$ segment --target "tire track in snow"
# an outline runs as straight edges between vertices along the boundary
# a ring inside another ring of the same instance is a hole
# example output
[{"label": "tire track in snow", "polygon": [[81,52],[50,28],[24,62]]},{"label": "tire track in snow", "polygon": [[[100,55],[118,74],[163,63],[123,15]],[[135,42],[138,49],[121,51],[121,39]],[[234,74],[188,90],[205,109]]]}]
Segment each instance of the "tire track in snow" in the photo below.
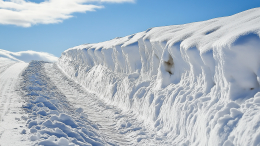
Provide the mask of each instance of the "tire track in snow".
[{"label": "tire track in snow", "polygon": [[112,145],[105,141],[99,132],[98,127],[95,123],[91,122],[83,112],[82,114],[82,109],[73,107],[69,102],[66,97],[57,86],[56,87],[47,75],[44,69],[44,65],[49,63],[38,61],[32,61],[22,75],[23,79],[21,87],[26,103],[24,107],[28,114],[28,119],[26,123],[26,128],[24,129],[24,133],[28,133],[29,139],[34,145],[55,146],[60,146],[58,145],[67,146],[75,146],[73,145],[85,146],[96,145],[94,146]]},{"label": "tire track in snow", "polygon": [[65,75],[63,73],[57,66],[56,64],[45,64],[45,70],[47,75],[50,79],[55,85],[67,98],[70,103],[74,106],[78,108],[82,108],[87,115],[89,119],[97,124],[99,129],[106,141],[113,143],[117,145],[148,145],[146,144],[152,145],[156,144],[156,140],[153,139],[154,133],[143,128],[142,122],[137,119],[133,114],[129,113],[124,113],[119,109],[115,107],[107,105],[96,96],[96,95],[89,92],[78,84]]},{"label": "tire track in snow", "polygon": [[12,99],[14,95],[13,91],[14,93],[16,83],[18,80],[19,75],[21,72],[27,65],[26,63],[18,63],[14,65],[13,65],[5,70],[2,74],[0,74],[0,110],[1,115],[0,117],[0,121],[3,121],[3,117],[6,115],[7,111],[9,108],[11,97]]},{"label": "tire track in snow", "polygon": [[22,135],[20,134],[21,130],[21,128],[25,126],[25,121],[21,119],[23,118],[24,112],[22,108],[22,103],[23,101],[21,95],[20,97],[17,91],[16,88],[20,80],[20,76],[21,72],[25,69],[28,64],[26,63],[15,63],[17,64],[10,64],[10,67],[4,66],[4,70],[2,67],[2,71],[0,75],[0,144],[1,146],[8,145],[27,145],[30,143],[23,140],[27,139],[26,138],[26,135]]},{"label": "tire track in snow", "polygon": [[[129,145],[134,144],[130,141],[125,139],[129,139],[122,135],[116,133],[116,129],[112,129],[115,127],[115,122],[111,116],[112,113],[109,113],[103,110],[107,109],[109,108],[104,106],[107,106],[101,103],[103,102],[97,100],[92,97],[96,95],[94,95],[83,90],[81,86],[68,79],[65,75],[64,76],[56,66],[51,64],[46,64],[48,65],[45,65],[46,74],[50,77],[51,81],[54,83],[73,105],[78,107],[79,108],[83,108],[85,113],[88,115],[88,119],[98,124],[98,127],[104,137],[105,137],[106,141],[108,141],[117,145]],[[105,107],[106,108],[101,109],[99,109],[103,107]],[[116,112],[114,111],[109,111],[112,112]]]},{"label": "tire track in snow", "polygon": [[55,64],[38,61],[32,61],[22,74],[23,79],[20,85],[20,88],[23,98],[27,103],[22,107],[27,111],[28,117],[25,127],[21,133],[26,135],[33,145],[57,146],[60,145],[78,145],[82,146],[95,145],[95,146],[110,145],[114,146],[119,145],[158,145],[158,144],[155,134],[151,131],[145,129],[142,122],[131,113],[123,112],[117,108],[106,104],[102,101],[94,94],[91,93],[67,77]]}]

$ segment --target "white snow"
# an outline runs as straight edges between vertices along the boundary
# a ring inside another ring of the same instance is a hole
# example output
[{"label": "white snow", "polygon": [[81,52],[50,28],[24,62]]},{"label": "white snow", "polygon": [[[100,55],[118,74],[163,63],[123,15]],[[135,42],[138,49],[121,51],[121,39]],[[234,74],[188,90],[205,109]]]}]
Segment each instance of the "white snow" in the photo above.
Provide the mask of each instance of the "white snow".
[{"label": "white snow", "polygon": [[260,144],[260,24],[260,8],[256,8],[231,16],[188,24],[152,28],[146,31],[101,43],[82,45],[66,50],[56,63],[50,63],[58,59],[49,54],[30,51],[14,53],[0,49],[0,145],[43,145],[47,146],[64,145],[78,145],[82,146],[95,145],[185,145],[214,146],[250,145],[255,146]]},{"label": "white snow", "polygon": [[[51,54],[44,52],[39,52],[28,50],[29,51],[12,52],[0,49],[0,59],[5,58],[5,60],[8,59],[14,61],[23,62],[27,62],[27,63],[33,60],[44,61],[51,62],[55,62],[59,59],[57,57]],[[0,66],[3,63],[1,59]]]},{"label": "white snow", "polygon": [[[115,106],[125,112],[133,112],[138,118],[143,120],[143,126],[154,131],[164,139],[154,138],[162,143],[167,142],[173,145],[256,145],[260,144],[259,135],[259,116],[260,62],[260,8],[256,8],[227,17],[217,18],[206,21],[187,24],[152,28],[146,31],[100,43],[82,45],[66,50],[59,59],[57,63],[60,69],[90,92],[95,93],[107,104]],[[145,138],[137,141],[142,142]]]},{"label": "white snow", "polygon": [[[1,146],[16,145],[31,145],[30,141],[28,141],[26,135],[24,135],[20,134],[25,126],[25,122],[23,119],[27,116],[22,107],[23,103],[22,97],[18,94],[20,93],[15,90],[17,90],[16,85],[19,84],[20,78],[19,74],[20,75],[24,68],[26,68],[28,64],[26,63],[18,63],[14,64],[8,65],[10,66],[3,71],[5,72],[0,72],[0,144]],[[2,66],[0,66],[0,71],[2,68]]]},{"label": "white snow", "polygon": [[32,61],[26,69],[23,74],[23,84],[21,88],[23,89],[25,99],[27,102],[24,107],[29,114],[28,119],[26,122],[26,128],[24,129],[30,136],[30,140],[40,145],[48,145],[52,146],[59,145],[105,145],[106,143],[100,137],[96,129],[98,129],[96,125],[91,123],[84,114],[77,109],[73,109],[70,105],[66,100],[65,96],[55,87],[49,79],[43,68],[44,64],[43,62]]}]

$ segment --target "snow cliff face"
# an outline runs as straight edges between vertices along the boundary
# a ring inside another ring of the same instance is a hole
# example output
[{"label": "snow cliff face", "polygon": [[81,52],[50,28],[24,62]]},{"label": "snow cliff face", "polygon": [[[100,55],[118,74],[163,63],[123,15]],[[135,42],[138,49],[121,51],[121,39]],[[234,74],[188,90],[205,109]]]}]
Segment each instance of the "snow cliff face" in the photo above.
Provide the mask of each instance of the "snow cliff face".
[{"label": "snow cliff face", "polygon": [[82,45],[66,50],[59,59],[57,63],[64,72],[88,90],[93,92],[100,96],[105,102],[117,106],[126,112],[130,111],[135,113],[139,117],[144,120],[144,124],[150,129],[157,131],[158,135],[161,135],[173,144],[180,145],[258,145],[260,137],[260,92],[260,56],[260,8],[255,8],[232,16],[214,19],[206,21],[188,24],[153,28],[136,34],[100,43]]}]

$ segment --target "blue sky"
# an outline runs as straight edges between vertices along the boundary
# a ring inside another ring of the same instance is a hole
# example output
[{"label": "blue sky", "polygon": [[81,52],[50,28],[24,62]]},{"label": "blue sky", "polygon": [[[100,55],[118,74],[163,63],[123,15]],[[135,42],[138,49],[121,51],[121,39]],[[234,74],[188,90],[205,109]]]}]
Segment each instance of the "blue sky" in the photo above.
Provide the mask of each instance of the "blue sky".
[{"label": "blue sky", "polygon": [[[90,43],[96,43],[112,39],[116,37],[120,37],[147,30],[148,28],[160,26],[183,24],[193,22],[206,20],[218,17],[228,16],[246,10],[257,7],[260,7],[260,0],[134,0],[124,0],[120,2],[104,2],[101,0],[96,0],[95,2],[84,4],[86,5],[91,4],[98,7],[85,8],[81,11],[86,13],[74,13],[72,12],[67,15],[67,11],[63,13],[62,18],[54,18],[50,21],[45,19],[45,17],[35,12],[33,16],[26,15],[18,19],[19,13],[12,15],[6,14],[5,18],[0,16],[0,49],[16,52],[16,51],[35,50],[33,51],[47,52],[59,57],[64,50],[81,44]],[[2,7],[0,2],[0,15],[5,14],[4,9],[15,9],[11,6],[8,8]],[[53,15],[61,16],[58,12],[63,10],[58,9],[51,12]],[[39,4],[45,0],[34,0],[33,2]],[[76,7],[75,8],[77,11],[82,6]],[[28,17],[33,17],[31,22]],[[25,9],[31,5],[25,5]],[[73,16],[74,17],[67,18],[68,15]],[[42,18],[44,20],[38,20],[38,18]],[[6,1],[0,0],[1,3]],[[70,2],[74,0],[66,0]]]}]

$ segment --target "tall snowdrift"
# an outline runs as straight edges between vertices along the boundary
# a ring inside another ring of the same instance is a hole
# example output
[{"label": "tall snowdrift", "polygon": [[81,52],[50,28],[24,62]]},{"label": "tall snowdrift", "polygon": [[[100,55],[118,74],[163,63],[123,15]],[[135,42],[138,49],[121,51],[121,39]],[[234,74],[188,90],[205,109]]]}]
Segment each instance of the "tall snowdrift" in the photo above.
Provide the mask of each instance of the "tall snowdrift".
[{"label": "tall snowdrift", "polygon": [[[51,54],[44,52],[39,52],[28,50],[30,51],[13,52],[8,51],[0,49],[0,58],[3,60],[10,60],[18,62],[22,61],[25,62],[29,62],[33,60],[44,61],[52,62],[56,62],[58,59],[58,58]],[[4,58],[6,59],[3,59]]]},{"label": "tall snowdrift", "polygon": [[132,35],[100,43],[82,45],[66,50],[59,59],[57,63],[63,71],[90,91],[95,93],[108,103],[117,106],[126,112],[131,111],[144,120],[144,124],[149,128],[157,131],[158,134],[163,136],[174,145],[256,145],[260,143],[260,39],[260,8],[255,8],[232,16],[213,19],[206,21],[187,24],[152,28],[152,29]]}]

